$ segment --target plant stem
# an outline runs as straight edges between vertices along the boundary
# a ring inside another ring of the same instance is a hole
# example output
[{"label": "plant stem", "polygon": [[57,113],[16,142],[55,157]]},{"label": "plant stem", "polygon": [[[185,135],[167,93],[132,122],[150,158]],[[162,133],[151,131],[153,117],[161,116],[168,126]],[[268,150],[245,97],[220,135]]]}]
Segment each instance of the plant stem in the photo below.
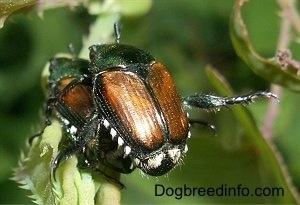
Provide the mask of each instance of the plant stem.
[{"label": "plant stem", "polygon": [[[300,21],[299,16],[296,10],[295,11],[296,4],[295,0],[277,0],[278,5],[281,7],[281,14],[280,12],[281,20],[280,31],[277,46],[277,51],[284,51],[288,50],[289,45],[291,41],[291,30],[293,25],[299,34],[300,32]],[[273,136],[272,128],[277,115],[279,111],[279,105],[278,103],[274,101],[270,101],[269,104],[265,118],[264,122],[263,133],[263,134],[267,140],[272,140]],[[282,88],[273,84],[271,86],[271,92],[276,93],[279,98],[282,94]]]}]

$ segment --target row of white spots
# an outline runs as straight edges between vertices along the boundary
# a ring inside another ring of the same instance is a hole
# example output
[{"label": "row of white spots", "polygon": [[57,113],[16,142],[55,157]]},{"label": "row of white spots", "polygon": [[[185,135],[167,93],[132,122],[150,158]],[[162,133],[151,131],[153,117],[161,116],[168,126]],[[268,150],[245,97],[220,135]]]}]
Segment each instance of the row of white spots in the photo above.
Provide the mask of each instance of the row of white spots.
[{"label": "row of white spots", "polygon": [[[128,156],[131,152],[131,148],[129,146],[125,145],[124,148],[124,156],[123,156],[124,158]],[[115,140],[117,136],[117,132],[114,128],[110,128],[110,133],[112,140]],[[124,142],[124,140],[120,137],[117,138],[118,145],[118,149],[119,149],[123,148]],[[109,130],[110,124],[106,118],[103,122],[104,127]]]},{"label": "row of white spots", "polygon": [[124,149],[124,157],[127,157],[131,152],[131,148],[129,146],[125,146]]},{"label": "row of white spots", "polygon": [[[162,161],[166,155],[164,152],[161,152],[148,159],[147,164],[148,167],[154,169],[160,166],[161,166]],[[167,151],[167,154],[171,159],[174,164],[178,163],[182,155],[181,152],[181,150],[177,148],[174,148]],[[137,167],[141,162],[140,159],[136,158],[133,160]],[[188,149],[188,147],[186,144],[183,152],[185,153],[183,154],[187,153]],[[189,138],[191,137],[191,133],[189,130],[187,138],[188,137]],[[186,113],[187,117],[189,117],[189,113]],[[189,126],[190,128],[190,123]]]},{"label": "row of white spots", "polygon": [[[166,153],[162,152],[161,152],[152,157],[148,159],[147,164],[148,167],[154,169],[160,166],[163,160],[166,155],[167,154],[171,159],[174,164],[178,163],[182,155],[180,149],[176,147],[177,148],[169,149]],[[124,140],[120,137],[117,138],[118,145],[118,149],[122,149],[123,147],[124,157],[123,155],[124,158],[128,156],[131,152],[131,148],[127,145],[124,146]],[[114,128],[110,128],[110,134],[112,138],[112,140],[115,140],[117,136],[117,132]],[[106,118],[103,122],[104,127],[109,130],[110,124]],[[141,163],[140,159],[134,157],[133,161],[136,166],[137,166]],[[188,151],[188,147],[186,144],[183,152],[185,153]],[[190,138],[191,134],[190,130],[187,137]],[[132,164],[130,168],[133,168],[133,164]],[[188,112],[187,115],[188,117]]]},{"label": "row of white spots", "polygon": [[113,128],[111,128],[110,133],[110,134],[112,138],[113,141],[117,135],[117,133],[115,129]]},{"label": "row of white spots", "polygon": [[163,159],[164,159],[165,155],[162,151],[161,153],[158,154],[153,157],[148,159],[148,167],[151,168],[155,169],[156,168],[160,166]]},{"label": "row of white spots", "polygon": [[[160,166],[163,160],[166,156],[166,154],[171,158],[170,159],[172,160],[173,164],[177,164],[182,156],[181,151],[179,148],[168,149],[165,155],[165,153],[163,152],[161,152],[152,157],[148,159],[147,166],[152,169],[154,169]],[[138,165],[140,162],[140,160],[136,158],[137,159],[134,159],[135,164]],[[187,145],[185,145],[184,152],[185,154],[188,150],[188,149]]]},{"label": "row of white spots", "polygon": [[69,127],[70,123],[67,119],[63,118],[62,117],[62,121],[66,127],[68,133],[72,134],[70,135],[75,135],[77,132],[77,128],[76,127],[72,125]]}]

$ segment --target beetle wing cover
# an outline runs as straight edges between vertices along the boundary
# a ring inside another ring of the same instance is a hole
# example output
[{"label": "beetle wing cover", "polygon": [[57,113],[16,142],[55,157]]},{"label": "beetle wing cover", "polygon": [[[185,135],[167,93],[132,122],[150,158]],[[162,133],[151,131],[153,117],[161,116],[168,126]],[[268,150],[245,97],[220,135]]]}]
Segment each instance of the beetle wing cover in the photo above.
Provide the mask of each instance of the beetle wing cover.
[{"label": "beetle wing cover", "polygon": [[166,122],[168,126],[170,138],[173,142],[180,142],[185,140],[188,134],[189,129],[188,120],[187,116],[182,107],[182,104],[180,96],[176,88],[172,78],[164,65],[158,62],[154,62],[151,66],[147,79],[152,90],[157,100],[164,115]]},{"label": "beetle wing cover", "polygon": [[[105,113],[109,115],[115,121],[120,121],[122,126],[118,126],[119,130],[123,126],[131,137],[127,140],[133,139],[129,144],[135,144],[135,147],[141,147],[147,150],[152,150],[163,145],[164,139],[164,134],[162,126],[163,123],[160,118],[159,113],[151,96],[142,80],[134,73],[116,70],[103,73],[101,77],[101,96],[105,98],[106,103],[100,103],[104,106],[108,105],[108,108],[103,107],[106,111]],[[112,109],[114,114],[110,113]]]}]

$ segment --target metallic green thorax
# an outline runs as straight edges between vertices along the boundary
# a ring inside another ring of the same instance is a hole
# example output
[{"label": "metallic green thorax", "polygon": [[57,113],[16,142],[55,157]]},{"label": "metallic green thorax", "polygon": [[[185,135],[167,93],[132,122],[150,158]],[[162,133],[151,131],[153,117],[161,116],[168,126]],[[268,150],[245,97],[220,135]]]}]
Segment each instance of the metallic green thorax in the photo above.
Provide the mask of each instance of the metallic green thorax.
[{"label": "metallic green thorax", "polygon": [[136,48],[132,46],[128,45],[120,44],[103,44],[101,45],[94,45],[90,47],[90,55],[91,63],[89,68],[91,73],[98,73],[108,68],[117,67],[117,66],[126,67],[136,64],[149,64],[154,61],[154,57],[147,52]]},{"label": "metallic green thorax", "polygon": [[90,74],[89,69],[88,71],[89,61],[87,60],[75,58],[74,59],[66,58],[54,58],[50,61],[51,63],[50,67],[49,69],[51,74],[49,77],[49,82],[58,82],[63,79],[66,78],[73,78],[80,79],[85,73],[86,75]]}]

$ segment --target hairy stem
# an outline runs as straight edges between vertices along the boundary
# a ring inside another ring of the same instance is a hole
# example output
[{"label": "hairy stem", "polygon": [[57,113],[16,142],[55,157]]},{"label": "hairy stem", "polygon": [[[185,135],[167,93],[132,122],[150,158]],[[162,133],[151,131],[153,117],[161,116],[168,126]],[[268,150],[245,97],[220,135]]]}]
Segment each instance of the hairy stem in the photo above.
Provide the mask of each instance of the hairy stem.
[{"label": "hairy stem", "polygon": [[[281,9],[281,14],[280,12],[281,20],[280,31],[277,46],[277,51],[284,51],[288,50],[289,45],[291,41],[291,30],[293,25],[295,29],[296,29],[299,34],[300,32],[300,21],[299,16],[295,8],[296,8],[296,1],[294,0],[277,0],[277,2]],[[273,136],[272,129],[275,120],[279,110],[279,105],[278,103],[274,101],[270,101],[269,104],[265,118],[264,122],[263,133],[266,139],[271,140]],[[282,88],[273,84],[272,86],[271,84],[271,92],[276,93],[279,98],[282,94]]]}]

